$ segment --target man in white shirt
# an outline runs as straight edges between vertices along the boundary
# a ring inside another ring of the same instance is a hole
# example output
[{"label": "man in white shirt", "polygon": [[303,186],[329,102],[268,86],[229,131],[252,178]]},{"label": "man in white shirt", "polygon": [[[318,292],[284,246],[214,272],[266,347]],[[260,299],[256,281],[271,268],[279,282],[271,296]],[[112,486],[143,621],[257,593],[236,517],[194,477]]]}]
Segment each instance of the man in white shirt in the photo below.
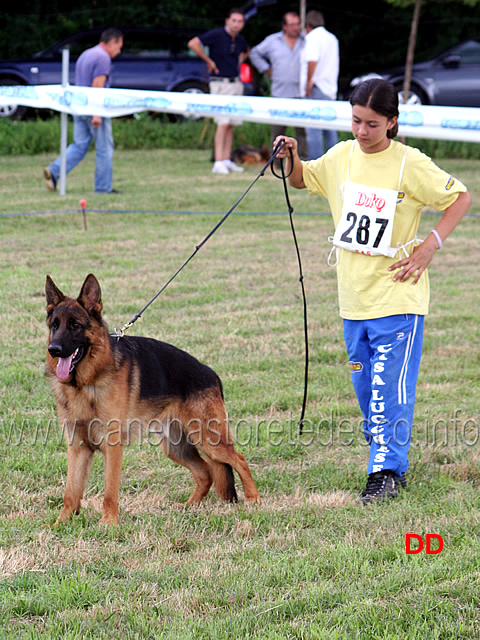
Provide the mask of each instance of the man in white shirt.
[{"label": "man in white shirt", "polygon": [[[322,100],[335,100],[337,95],[339,68],[339,46],[337,37],[324,28],[324,18],[321,12],[313,10],[306,13],[306,38],[305,47],[302,53],[301,78],[301,84],[303,95],[308,98]],[[306,133],[309,159],[314,159],[321,156],[326,151],[337,143],[338,139],[337,131],[307,128]]]}]

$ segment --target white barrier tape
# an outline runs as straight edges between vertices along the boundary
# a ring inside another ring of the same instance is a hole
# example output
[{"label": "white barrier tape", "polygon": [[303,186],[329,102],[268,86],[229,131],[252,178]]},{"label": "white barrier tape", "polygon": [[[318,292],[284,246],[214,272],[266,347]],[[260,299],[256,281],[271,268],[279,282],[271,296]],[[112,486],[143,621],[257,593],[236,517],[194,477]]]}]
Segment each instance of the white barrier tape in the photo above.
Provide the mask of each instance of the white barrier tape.
[{"label": "white barrier tape", "polygon": [[[17,86],[0,86],[0,105],[17,104],[30,107],[51,109],[75,115],[94,115],[117,117],[144,111],[156,111],[184,115],[196,115],[206,117],[226,116],[245,121],[347,131],[351,131],[351,105],[347,102],[243,96],[230,96],[180,92],[162,92],[121,89],[104,89],[84,87],[53,85]],[[402,106],[400,107],[399,134],[403,136],[474,142],[480,142],[480,108],[429,106]]]}]

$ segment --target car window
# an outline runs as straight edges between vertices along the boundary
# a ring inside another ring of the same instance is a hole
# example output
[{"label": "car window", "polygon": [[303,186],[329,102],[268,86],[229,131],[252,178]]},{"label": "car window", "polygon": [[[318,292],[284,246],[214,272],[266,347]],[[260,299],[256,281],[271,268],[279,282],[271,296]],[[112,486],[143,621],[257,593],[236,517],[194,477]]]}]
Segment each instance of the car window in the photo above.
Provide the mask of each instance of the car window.
[{"label": "car window", "polygon": [[[180,31],[174,31],[136,32],[127,30],[124,34],[124,44],[119,58],[172,58],[187,58],[196,57],[194,53],[188,48],[187,43],[193,35]],[[60,59],[62,47],[68,47],[70,51],[70,58],[75,61],[85,50],[99,44],[101,32],[78,33],[63,42],[63,46],[55,45],[45,51],[44,56],[48,58]]]},{"label": "car window", "polygon": [[100,34],[84,34],[80,36],[73,39],[68,43],[68,47],[70,51],[70,57],[74,59],[78,58],[85,50],[99,44]]},{"label": "car window", "polygon": [[461,60],[461,64],[480,64],[480,41],[471,40],[463,43],[453,50],[452,50],[451,54],[460,56]]},{"label": "car window", "polygon": [[151,58],[152,57],[186,57],[190,54],[187,45],[187,37],[178,36],[171,33],[130,33],[126,32],[124,39],[124,45],[122,51],[121,57]]},{"label": "car window", "polygon": [[124,45],[122,51],[122,57],[140,57],[144,58],[151,57],[169,57],[173,54],[170,49],[170,44],[165,36],[161,34],[154,37],[150,34],[134,34],[130,33],[125,35],[124,40]]}]

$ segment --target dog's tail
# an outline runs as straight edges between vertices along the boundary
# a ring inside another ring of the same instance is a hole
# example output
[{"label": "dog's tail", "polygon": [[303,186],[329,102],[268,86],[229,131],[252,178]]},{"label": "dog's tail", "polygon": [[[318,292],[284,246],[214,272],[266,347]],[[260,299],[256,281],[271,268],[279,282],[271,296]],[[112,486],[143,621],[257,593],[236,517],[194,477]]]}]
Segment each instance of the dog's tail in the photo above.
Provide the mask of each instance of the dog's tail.
[{"label": "dog's tail", "polygon": [[233,470],[231,465],[210,460],[210,464],[214,486],[219,496],[224,500],[228,502],[238,502],[238,498],[235,486]]}]

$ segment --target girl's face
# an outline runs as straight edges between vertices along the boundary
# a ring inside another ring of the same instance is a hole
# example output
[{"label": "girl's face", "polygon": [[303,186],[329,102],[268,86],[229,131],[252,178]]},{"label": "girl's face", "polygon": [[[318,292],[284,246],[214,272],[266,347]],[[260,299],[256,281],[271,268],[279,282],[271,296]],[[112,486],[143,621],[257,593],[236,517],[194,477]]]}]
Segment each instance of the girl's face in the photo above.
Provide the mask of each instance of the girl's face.
[{"label": "girl's face", "polygon": [[387,132],[397,123],[397,117],[389,118],[372,110],[371,108],[358,105],[353,105],[352,110],[352,133],[359,144],[361,149],[365,153],[377,153],[389,147],[390,140],[387,136]]}]

